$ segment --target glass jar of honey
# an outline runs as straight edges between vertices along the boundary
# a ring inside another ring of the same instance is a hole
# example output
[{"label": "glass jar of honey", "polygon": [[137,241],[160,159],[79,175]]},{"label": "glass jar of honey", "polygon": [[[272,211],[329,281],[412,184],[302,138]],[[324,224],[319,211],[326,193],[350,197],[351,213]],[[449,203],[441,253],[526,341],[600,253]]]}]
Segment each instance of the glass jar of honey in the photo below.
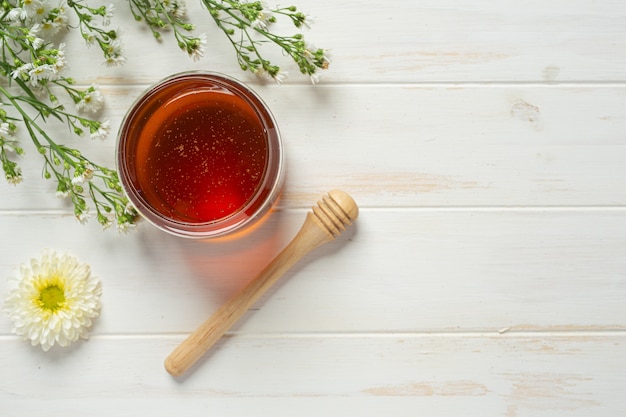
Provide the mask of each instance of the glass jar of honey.
[{"label": "glass jar of honey", "polygon": [[221,236],[242,230],[264,216],[275,202],[281,189],[284,169],[283,152],[280,135],[275,119],[268,108],[258,95],[242,83],[230,77],[216,73],[195,71],[175,74],[147,89],[133,104],[122,121],[117,140],[117,165],[123,189],[139,213],[152,224],[167,232],[184,237],[207,238]]}]

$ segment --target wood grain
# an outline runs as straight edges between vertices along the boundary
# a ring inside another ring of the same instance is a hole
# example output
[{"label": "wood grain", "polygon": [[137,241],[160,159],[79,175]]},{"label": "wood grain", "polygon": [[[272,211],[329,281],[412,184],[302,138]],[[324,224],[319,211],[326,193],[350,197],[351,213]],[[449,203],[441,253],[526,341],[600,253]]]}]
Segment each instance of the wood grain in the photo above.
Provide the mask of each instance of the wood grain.
[{"label": "wood grain", "polygon": [[[503,5],[493,1],[478,2],[471,4],[458,0],[404,2],[393,8],[382,8],[352,0],[339,3],[331,0],[302,0],[296,5],[317,18],[312,29],[304,32],[308,39],[319,47],[331,48],[333,57],[332,70],[324,74],[322,79],[329,83],[362,83],[435,82],[456,83],[460,82],[503,83],[537,82],[542,83],[624,81],[626,34],[623,30],[623,22],[626,16],[623,5],[619,0],[603,0],[598,2],[554,0],[548,4],[535,0]],[[73,76],[81,83],[120,84],[151,83],[172,73],[188,69],[207,69],[228,73],[256,83],[254,77],[240,71],[228,41],[215,27],[199,2],[187,1],[190,16],[198,28],[197,33],[206,33],[209,40],[204,60],[193,62],[177,49],[172,36],[165,36],[162,43],[155,42],[143,27],[137,24],[126,11],[126,3],[115,0],[118,12],[112,24],[123,28],[128,65],[112,69],[100,64],[101,60],[95,48],[85,52],[82,39],[76,34],[67,40],[68,60],[72,65]],[[277,57],[291,75],[286,83],[307,84],[308,80],[298,76],[299,70],[280,57],[280,51],[269,50],[269,56]]]},{"label": "wood grain", "polygon": [[[5,355],[13,358],[0,383],[3,394],[0,411],[20,410],[28,413],[52,403],[75,415],[86,406],[95,417],[118,413],[122,416],[132,416],[139,408],[156,416],[168,416],[174,408],[183,406],[191,415],[212,410],[228,416],[242,415],[257,406],[256,415],[271,416],[300,408],[299,415],[310,416],[325,414],[334,416],[352,412],[365,416],[378,416],[382,413],[413,417],[416,410],[427,410],[430,415],[504,416],[553,415],[583,416],[619,414],[626,404],[622,396],[626,359],[623,332],[578,335],[471,335],[463,337],[454,334],[426,335],[404,334],[370,335],[343,334],[265,337],[238,336],[222,339],[208,358],[182,382],[173,379],[161,368],[162,356],[182,337],[96,337],[70,352],[54,352],[52,356],[24,348],[20,342],[3,339]],[[49,412],[53,415],[64,415],[54,406]],[[133,358],[131,368],[121,357]],[[58,384],[59,374],[63,374],[64,384]]]},{"label": "wood grain", "polygon": [[[332,332],[413,332],[460,331],[497,332],[501,330],[553,332],[626,329],[623,301],[626,297],[626,259],[623,255],[626,244],[626,210],[553,209],[497,209],[481,210],[459,209],[362,209],[358,223],[335,243],[304,260],[232,329],[238,334]],[[103,302],[106,306],[93,332],[114,335],[187,333],[246,284],[287,244],[300,227],[305,210],[276,211],[256,232],[242,240],[199,243],[165,235],[143,223],[136,235],[119,235],[100,231],[96,224],[78,227],[72,217],[26,215],[0,217],[7,235],[16,236],[29,229],[29,239],[0,240],[0,265],[7,275],[16,273],[15,268],[47,246],[71,251],[90,265],[103,282]],[[10,325],[0,315],[0,334],[8,335]],[[0,279],[0,293],[5,292],[6,282]]]},{"label": "wood grain", "polygon": [[307,214],[299,231],[286,247],[270,261],[260,272],[207,319],[198,326],[165,360],[165,369],[175,377],[180,377],[190,368],[268,291],[288,271],[299,261],[320,246],[332,242],[354,222],[358,215],[358,206],[351,196],[342,190],[332,190],[318,201]]},{"label": "wood grain", "polygon": [[[626,89],[622,86],[555,87],[479,86],[452,88],[448,86],[426,87],[418,85],[386,86],[306,86],[268,86],[258,90],[277,117],[285,144],[287,179],[280,206],[284,208],[306,208],[329,188],[348,188],[363,207],[548,206],[622,206],[626,204],[626,190],[621,179],[626,178],[626,148],[624,144]],[[22,160],[25,181],[17,187],[1,184],[0,210],[49,209],[71,211],[64,202],[54,198],[54,184],[41,178],[41,161],[26,142],[27,157]],[[105,114],[116,126],[141,87],[106,88],[108,106]],[[75,140],[68,143],[82,149],[97,161],[114,166],[115,137],[105,141]],[[64,137],[64,129],[57,127],[58,137]],[[360,115],[361,119],[353,119],[352,113]]]},{"label": "wood grain", "polygon": [[[123,28],[128,64],[114,69],[100,64],[98,49],[86,50],[76,33],[67,38],[67,59],[78,85],[99,84],[108,100],[103,115],[116,128],[129,105],[146,86],[176,71],[202,69],[227,73],[249,83],[270,106],[280,126],[286,149],[287,177],[282,197],[269,219],[243,239],[194,242],[165,235],[143,224],[135,234],[123,235],[101,230],[97,224],[78,225],[67,202],[54,198],[54,184],[40,180],[41,163],[25,142],[27,157],[20,160],[26,181],[18,186],[0,185],[0,298],[7,293],[6,277],[16,274],[16,267],[47,247],[70,252],[89,264],[103,282],[103,308],[89,341],[44,353],[13,336],[7,318],[0,314],[0,416],[52,416],[207,416],[337,416],[616,417],[626,409],[626,338],[626,71],[626,2],[614,0],[587,1],[465,2],[457,0],[403,0],[390,4],[356,1],[300,0],[297,5],[317,18],[307,37],[318,46],[332,48],[333,63],[316,87],[288,63],[289,78],[283,86],[265,83],[239,70],[231,47],[196,1],[187,3],[192,19],[209,38],[204,60],[189,61],[168,36],[159,44],[126,13],[127,2],[113,0],[118,12],[112,26]],[[362,211],[356,228],[321,250],[324,262],[310,255],[253,306],[188,377],[175,381],[162,369],[163,358],[222,303],[242,288],[293,237],[312,202],[331,188],[344,188],[358,201]],[[48,133],[81,149],[98,162],[113,165],[116,140],[67,139],[64,128],[51,124]]]}]

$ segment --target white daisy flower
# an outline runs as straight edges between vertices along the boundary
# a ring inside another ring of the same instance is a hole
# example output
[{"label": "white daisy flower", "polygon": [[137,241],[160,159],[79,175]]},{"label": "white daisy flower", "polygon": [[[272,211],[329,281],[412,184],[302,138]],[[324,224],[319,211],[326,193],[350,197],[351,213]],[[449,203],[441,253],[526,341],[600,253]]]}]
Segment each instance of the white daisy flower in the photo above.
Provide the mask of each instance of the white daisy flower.
[{"label": "white daisy flower", "polygon": [[46,352],[54,345],[67,346],[81,338],[86,338],[93,319],[99,317],[100,307],[101,286],[98,279],[92,276],[90,267],[69,254],[60,254],[51,250],[46,250],[39,259],[34,259],[20,267],[20,277],[10,281],[10,291],[5,300],[4,310],[13,323],[12,332],[31,342],[33,346],[39,345]]}]

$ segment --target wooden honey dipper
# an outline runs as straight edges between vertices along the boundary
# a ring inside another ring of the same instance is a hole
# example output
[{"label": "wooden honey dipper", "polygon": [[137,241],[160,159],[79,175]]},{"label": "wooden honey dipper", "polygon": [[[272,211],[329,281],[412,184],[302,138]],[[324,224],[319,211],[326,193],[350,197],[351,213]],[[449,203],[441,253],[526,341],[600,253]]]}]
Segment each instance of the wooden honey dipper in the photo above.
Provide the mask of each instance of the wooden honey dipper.
[{"label": "wooden honey dipper", "polygon": [[349,194],[339,190],[332,190],[317,203],[307,215],[303,225],[295,237],[259,274],[203,323],[168,356],[165,361],[165,368],[172,376],[179,376],[186,372],[272,285],[299,260],[312,250],[325,243],[332,241],[344,231],[358,216],[358,206]]}]

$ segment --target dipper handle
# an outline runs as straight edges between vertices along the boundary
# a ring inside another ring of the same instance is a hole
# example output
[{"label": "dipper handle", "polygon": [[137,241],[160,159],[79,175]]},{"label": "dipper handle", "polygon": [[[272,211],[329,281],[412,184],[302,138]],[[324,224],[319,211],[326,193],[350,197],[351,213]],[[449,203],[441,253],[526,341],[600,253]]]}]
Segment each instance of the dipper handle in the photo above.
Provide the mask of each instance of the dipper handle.
[{"label": "dipper handle", "polygon": [[165,361],[165,368],[172,376],[179,376],[186,372],[272,285],[299,260],[314,248],[333,240],[345,230],[358,216],[358,207],[354,200],[345,192],[338,190],[333,190],[321,199],[307,216],[300,230],[290,243],[251,281],[221,307],[208,319],[203,323],[168,356]]}]

